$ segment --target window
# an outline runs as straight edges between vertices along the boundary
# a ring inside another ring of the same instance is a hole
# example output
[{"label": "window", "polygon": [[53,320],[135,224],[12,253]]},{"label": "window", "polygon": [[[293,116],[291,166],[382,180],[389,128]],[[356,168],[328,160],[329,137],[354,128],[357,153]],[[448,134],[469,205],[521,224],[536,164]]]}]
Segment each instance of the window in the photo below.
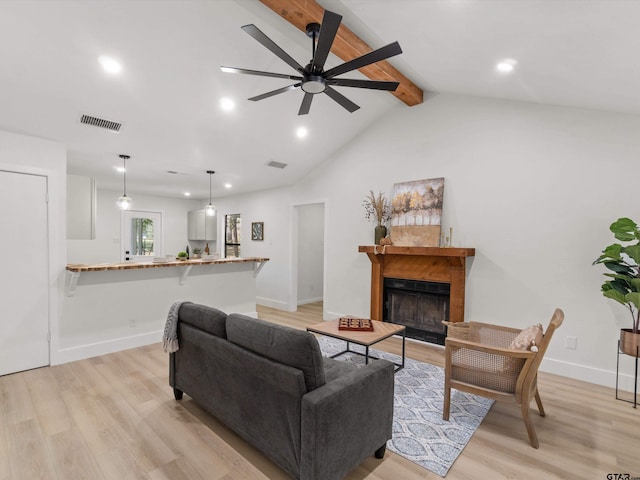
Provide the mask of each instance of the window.
[{"label": "window", "polygon": [[225,216],[225,257],[240,257],[241,220],[241,214],[229,214]]}]

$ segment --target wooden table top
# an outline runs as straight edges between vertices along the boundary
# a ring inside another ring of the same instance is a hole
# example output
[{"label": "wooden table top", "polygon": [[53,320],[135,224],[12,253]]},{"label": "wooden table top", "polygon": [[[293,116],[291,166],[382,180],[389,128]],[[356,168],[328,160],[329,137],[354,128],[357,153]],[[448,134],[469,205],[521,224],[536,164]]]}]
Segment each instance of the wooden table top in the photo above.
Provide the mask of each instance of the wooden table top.
[{"label": "wooden table top", "polygon": [[307,327],[307,331],[324,335],[348,341],[365,346],[369,346],[393,335],[401,333],[405,330],[405,326],[387,322],[371,320],[373,327],[373,331],[338,330],[339,319],[329,321],[324,321],[314,325]]}]

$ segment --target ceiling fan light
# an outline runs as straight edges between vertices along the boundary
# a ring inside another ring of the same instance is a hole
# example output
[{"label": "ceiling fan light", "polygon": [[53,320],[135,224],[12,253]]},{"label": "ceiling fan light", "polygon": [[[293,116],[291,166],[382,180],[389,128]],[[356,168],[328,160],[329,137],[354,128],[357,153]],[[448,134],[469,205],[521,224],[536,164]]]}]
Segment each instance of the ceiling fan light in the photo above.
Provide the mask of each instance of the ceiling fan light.
[{"label": "ceiling fan light", "polygon": [[302,90],[307,93],[314,94],[322,93],[326,90],[326,86],[325,79],[321,76],[317,76],[313,75],[309,76],[303,80],[301,86]]}]

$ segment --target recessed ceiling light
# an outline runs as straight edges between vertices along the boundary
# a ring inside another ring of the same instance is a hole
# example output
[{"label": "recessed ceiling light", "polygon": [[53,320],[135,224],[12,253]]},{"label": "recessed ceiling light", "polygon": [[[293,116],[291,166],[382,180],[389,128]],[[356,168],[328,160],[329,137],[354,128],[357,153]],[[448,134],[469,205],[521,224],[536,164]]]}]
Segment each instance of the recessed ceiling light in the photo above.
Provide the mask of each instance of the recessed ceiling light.
[{"label": "recessed ceiling light", "polygon": [[308,130],[304,127],[299,127],[296,131],[296,136],[301,139],[306,137],[308,133]]},{"label": "recessed ceiling light", "polygon": [[231,99],[227,97],[225,97],[220,100],[220,107],[225,111],[230,111],[234,109],[235,107],[235,102]]},{"label": "recessed ceiling light", "polygon": [[124,167],[122,166],[115,166],[114,168],[120,173],[124,173],[126,171]]},{"label": "recessed ceiling light", "polygon": [[224,186],[227,190],[228,189],[232,188],[232,184],[228,183],[225,183]]},{"label": "recessed ceiling light", "polygon": [[122,66],[120,62],[110,57],[106,56],[99,56],[98,60],[104,70],[108,73],[113,74],[117,74],[121,72]]},{"label": "recessed ceiling light", "polygon": [[192,195],[191,194],[190,192],[184,192],[184,196],[188,197]]},{"label": "recessed ceiling light", "polygon": [[514,69],[518,62],[516,60],[510,59],[505,59],[496,64],[496,70],[502,73],[511,73]]}]

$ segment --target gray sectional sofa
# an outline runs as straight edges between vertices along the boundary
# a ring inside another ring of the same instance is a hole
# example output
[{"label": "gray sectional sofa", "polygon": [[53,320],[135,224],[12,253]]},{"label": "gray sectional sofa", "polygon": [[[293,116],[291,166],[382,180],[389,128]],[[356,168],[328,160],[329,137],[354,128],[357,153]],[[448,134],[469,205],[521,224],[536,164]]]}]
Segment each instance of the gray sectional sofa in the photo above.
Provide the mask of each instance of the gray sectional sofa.
[{"label": "gray sectional sofa", "polygon": [[394,366],[389,361],[379,360],[361,368],[322,356],[317,340],[312,334],[239,314],[226,314],[212,307],[191,303],[183,303],[180,308],[178,326],[179,350],[171,354],[169,382],[178,401],[185,393],[296,479],[307,480],[339,480],[369,456],[383,457],[387,440],[391,438],[393,410]]}]

